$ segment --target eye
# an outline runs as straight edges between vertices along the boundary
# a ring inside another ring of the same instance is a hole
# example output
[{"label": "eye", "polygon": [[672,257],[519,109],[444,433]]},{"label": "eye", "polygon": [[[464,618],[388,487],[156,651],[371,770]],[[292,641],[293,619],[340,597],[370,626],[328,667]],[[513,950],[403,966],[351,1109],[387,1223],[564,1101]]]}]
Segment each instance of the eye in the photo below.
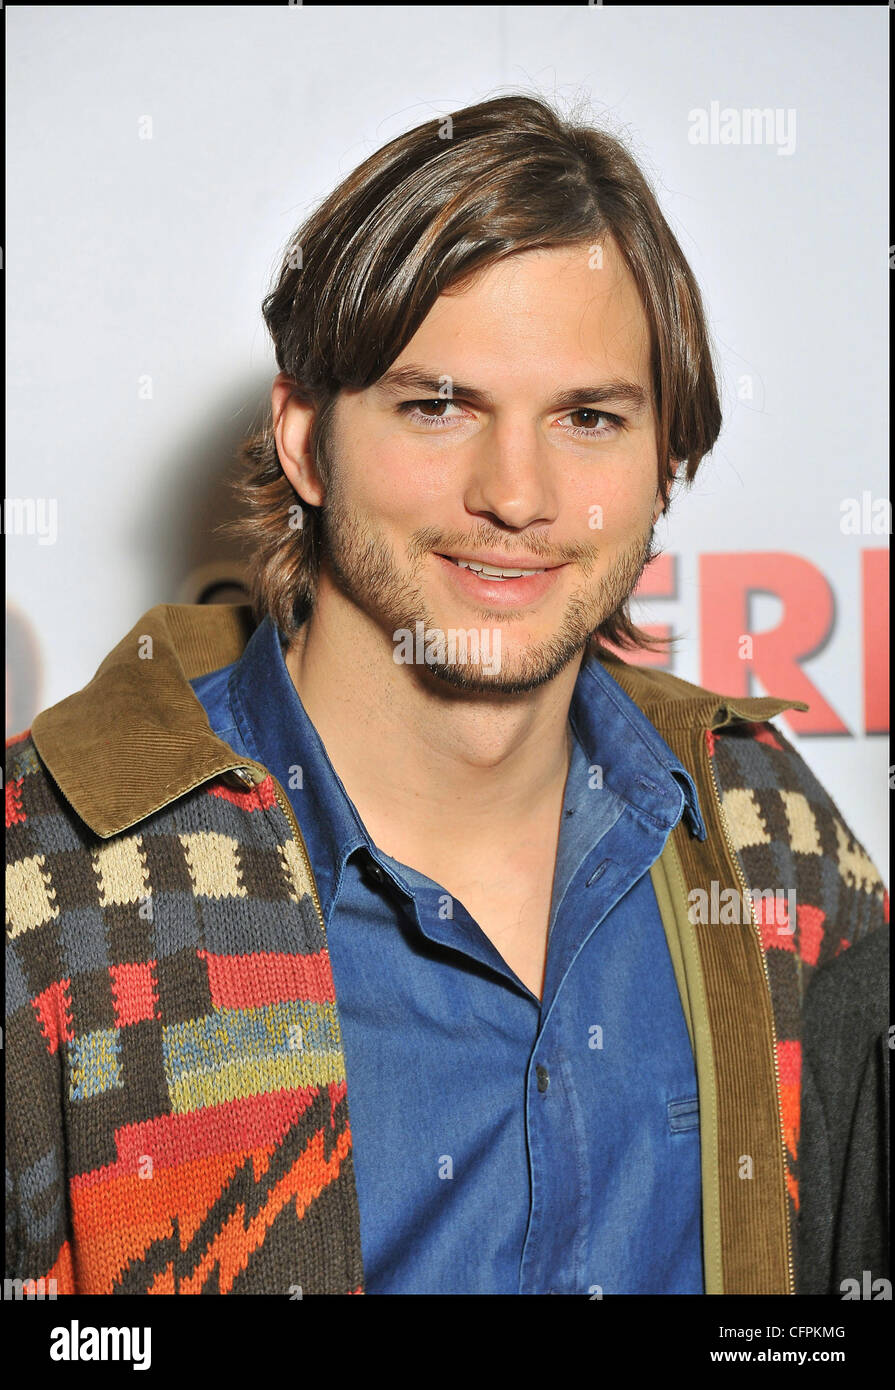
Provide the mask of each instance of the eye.
[{"label": "eye", "polygon": [[432,407],[439,409],[456,406],[454,401],[444,398],[434,398],[425,400],[410,401],[401,403],[397,406],[398,411],[413,423],[422,425],[429,428],[438,428],[446,426],[451,418],[443,415],[430,416],[423,413],[421,407]]},{"label": "eye", "polygon": [[574,437],[600,439],[612,437],[625,428],[625,423],[622,417],[598,410],[594,408],[581,407],[566,413],[570,416],[581,416],[590,417],[591,421],[601,420],[609,422],[609,428],[603,427],[600,431],[592,426],[572,426],[565,431]]}]

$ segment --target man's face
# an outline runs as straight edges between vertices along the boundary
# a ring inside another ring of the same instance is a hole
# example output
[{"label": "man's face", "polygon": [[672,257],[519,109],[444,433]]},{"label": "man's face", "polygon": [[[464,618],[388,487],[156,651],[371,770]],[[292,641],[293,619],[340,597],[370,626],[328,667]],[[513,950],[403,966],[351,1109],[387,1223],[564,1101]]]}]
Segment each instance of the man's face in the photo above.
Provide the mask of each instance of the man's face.
[{"label": "man's face", "polygon": [[[655,421],[650,386],[648,324],[631,275],[611,239],[602,247],[602,266],[588,246],[522,253],[485,271],[462,293],[443,293],[385,376],[365,390],[341,392],[331,421],[319,601],[340,596],[372,618],[393,643],[420,621],[425,634],[476,630],[499,656],[499,671],[458,642],[443,662],[434,646],[426,669],[436,678],[464,689],[519,692],[548,681],[581,653],[590,635],[634,588],[649,553],[658,498]],[[488,577],[457,561],[527,572],[520,577]],[[641,388],[643,402],[628,400],[612,382]],[[416,372],[420,380],[394,379],[401,370]]]}]

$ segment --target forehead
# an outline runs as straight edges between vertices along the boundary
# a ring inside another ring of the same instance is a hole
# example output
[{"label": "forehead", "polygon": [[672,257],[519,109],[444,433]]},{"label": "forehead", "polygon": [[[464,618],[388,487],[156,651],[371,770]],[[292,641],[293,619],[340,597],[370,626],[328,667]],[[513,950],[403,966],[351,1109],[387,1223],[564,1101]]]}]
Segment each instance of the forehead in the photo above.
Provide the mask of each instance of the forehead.
[{"label": "forehead", "polygon": [[506,374],[533,366],[552,371],[570,372],[598,366],[639,376],[645,386],[650,344],[649,324],[634,279],[615,242],[608,236],[603,242],[522,252],[486,268],[460,290],[449,289],[439,297],[399,359],[462,352],[467,374],[473,362],[482,370]]}]

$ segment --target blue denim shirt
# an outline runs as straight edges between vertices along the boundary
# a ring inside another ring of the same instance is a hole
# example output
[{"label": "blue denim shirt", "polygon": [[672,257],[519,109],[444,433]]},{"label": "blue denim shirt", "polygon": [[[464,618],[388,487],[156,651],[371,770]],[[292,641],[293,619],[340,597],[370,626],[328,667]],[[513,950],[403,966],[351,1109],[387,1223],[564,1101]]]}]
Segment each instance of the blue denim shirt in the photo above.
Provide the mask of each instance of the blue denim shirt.
[{"label": "blue denim shirt", "polygon": [[300,701],[285,664],[281,633],[268,617],[256,629],[237,663],[190,682],[215,732],[237,751],[265,765],[289,796],[308,848],[322,906],[343,1040],[367,1293],[702,1294],[700,1150],[694,1058],[649,871],[682,814],[692,834],[706,837],[694,782],[656,730],[597,660],[584,659],[568,715],[575,739],[561,817],[542,1001],[524,985],[459,901],[423,874],[388,857],[372,842]]}]

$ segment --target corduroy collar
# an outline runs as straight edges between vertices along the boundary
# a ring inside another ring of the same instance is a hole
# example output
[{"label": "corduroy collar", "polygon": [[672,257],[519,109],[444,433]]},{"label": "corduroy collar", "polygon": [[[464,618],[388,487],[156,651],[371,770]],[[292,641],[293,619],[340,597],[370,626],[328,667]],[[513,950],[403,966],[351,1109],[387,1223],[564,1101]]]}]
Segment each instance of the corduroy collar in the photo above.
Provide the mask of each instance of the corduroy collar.
[{"label": "corduroy collar", "polygon": [[[135,824],[194,787],[245,762],[211,730],[204,710],[188,682],[240,658],[255,625],[250,604],[193,605],[162,603],[148,610],[105,658],[86,686],[34,717],[30,733],[40,758],[79,817],[100,837],[107,838]],[[604,654],[599,661],[661,733],[697,727],[713,730],[736,719],[760,722],[788,708],[807,709],[805,703],[772,697],[730,698],[687,682],[665,671],[631,665]]]}]

